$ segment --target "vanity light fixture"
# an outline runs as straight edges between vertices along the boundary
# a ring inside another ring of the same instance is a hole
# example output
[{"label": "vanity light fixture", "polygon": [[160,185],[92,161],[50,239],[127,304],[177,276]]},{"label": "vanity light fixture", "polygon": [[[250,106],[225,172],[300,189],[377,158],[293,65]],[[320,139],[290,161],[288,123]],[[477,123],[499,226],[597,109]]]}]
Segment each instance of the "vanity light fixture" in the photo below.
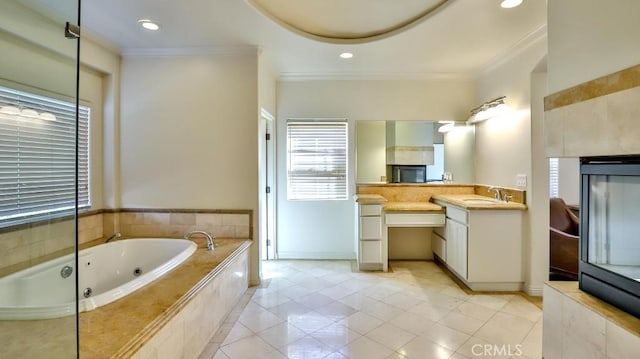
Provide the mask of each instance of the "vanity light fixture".
[{"label": "vanity light fixture", "polygon": [[438,132],[441,133],[445,133],[449,132],[454,129],[455,125],[455,122],[453,121],[438,121],[439,124],[443,124],[438,128]]},{"label": "vanity light fixture", "polygon": [[505,97],[507,96],[503,96],[487,102],[482,105],[471,110],[471,114],[467,122],[470,123],[476,123],[487,120],[491,118],[499,116],[503,114],[508,110],[508,106],[504,102]]},{"label": "vanity light fixture", "polygon": [[148,30],[155,31],[159,29],[159,25],[151,20],[149,19],[142,19],[138,20],[138,22],[142,27]]},{"label": "vanity light fixture", "polygon": [[516,7],[522,4],[523,0],[502,0],[500,4],[501,7],[507,9]]},{"label": "vanity light fixture", "polygon": [[354,56],[353,53],[349,52],[344,52],[339,55],[342,59],[349,59],[353,57]]}]

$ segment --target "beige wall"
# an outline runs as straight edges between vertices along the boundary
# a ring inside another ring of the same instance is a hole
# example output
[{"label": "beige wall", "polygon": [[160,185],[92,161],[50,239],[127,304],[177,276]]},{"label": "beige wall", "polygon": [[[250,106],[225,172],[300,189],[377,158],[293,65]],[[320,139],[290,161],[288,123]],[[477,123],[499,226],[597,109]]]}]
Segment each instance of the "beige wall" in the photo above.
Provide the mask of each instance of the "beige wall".
[{"label": "beige wall", "polygon": [[[155,208],[253,209],[254,240],[257,239],[258,189],[258,55],[238,54],[233,55],[164,57],[127,57],[123,59],[122,68],[120,143],[121,195],[122,207]],[[255,283],[258,277],[256,243],[252,252],[251,281]]]},{"label": "beige wall", "polygon": [[640,63],[640,46],[637,46],[640,29],[638,18],[640,11],[640,2],[636,0],[617,0],[613,1],[591,0],[548,0],[549,65],[549,93],[553,93],[602,76],[621,70]]},{"label": "beige wall", "polygon": [[156,58],[124,58],[122,72],[121,151],[122,187],[122,207],[256,209],[257,196],[257,68],[255,56],[194,57]]},{"label": "beige wall", "polygon": [[[525,288],[530,294],[541,295],[543,282],[548,271],[548,265],[544,258],[545,248],[548,244],[548,235],[541,236],[534,229],[532,219],[548,214],[548,205],[533,204],[533,184],[547,182],[548,171],[537,169],[533,171],[533,159],[545,155],[532,151],[532,145],[542,136],[541,131],[532,131],[532,126],[541,126],[542,99],[545,94],[541,84],[538,84],[537,92],[532,93],[532,74],[547,52],[546,36],[542,36],[515,52],[511,56],[484,73],[478,80],[476,97],[479,103],[501,96],[506,96],[505,102],[513,111],[507,116],[489,120],[475,125],[475,179],[477,183],[512,187],[516,187],[516,175],[524,173],[527,177],[527,201],[529,208],[525,215],[523,230],[524,245],[523,260],[525,264]],[[533,106],[538,111],[536,118],[532,118]],[[544,196],[548,199],[548,189]],[[532,97],[537,102],[532,104]]]}]

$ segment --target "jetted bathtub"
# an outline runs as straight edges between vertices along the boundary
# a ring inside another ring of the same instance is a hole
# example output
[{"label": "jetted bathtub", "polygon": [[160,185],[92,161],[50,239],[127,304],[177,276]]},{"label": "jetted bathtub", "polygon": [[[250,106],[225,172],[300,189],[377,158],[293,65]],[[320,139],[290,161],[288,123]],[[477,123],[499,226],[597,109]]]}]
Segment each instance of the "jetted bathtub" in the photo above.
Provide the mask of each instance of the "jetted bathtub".
[{"label": "jetted bathtub", "polygon": [[[198,247],[193,241],[179,239],[157,238],[139,238],[116,241],[81,250],[78,254],[79,276],[78,283],[79,312],[89,311],[117,300],[153,281],[185,261]],[[75,271],[74,254],[70,254],[0,278],[0,320],[27,320],[56,318],[75,314]]]}]

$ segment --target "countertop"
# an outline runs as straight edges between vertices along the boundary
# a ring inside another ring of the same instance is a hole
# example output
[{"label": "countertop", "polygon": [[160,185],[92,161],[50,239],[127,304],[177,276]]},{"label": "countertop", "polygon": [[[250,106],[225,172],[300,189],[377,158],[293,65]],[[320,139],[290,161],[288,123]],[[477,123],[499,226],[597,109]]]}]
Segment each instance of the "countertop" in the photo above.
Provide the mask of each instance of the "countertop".
[{"label": "countertop", "polygon": [[[430,202],[404,201],[399,201],[389,202],[386,198],[381,195],[373,194],[358,194],[354,196],[355,201],[360,204],[378,204],[383,205],[384,212],[432,212],[443,213],[445,208],[431,201],[439,201],[467,209],[474,210],[527,210],[527,206],[523,204],[515,202],[494,201],[493,198],[475,194],[433,194]],[[473,200],[492,201],[484,203],[472,202]]]},{"label": "countertop", "polygon": [[[444,202],[467,209],[478,210],[527,210],[527,206],[521,203],[513,202],[497,201],[493,202],[495,200],[490,197],[474,194],[434,194],[431,200]],[[473,202],[469,202],[469,201],[477,200],[484,201],[488,200],[492,202],[483,203]]]},{"label": "countertop", "polygon": [[383,204],[387,202],[387,201],[382,195],[374,194],[356,194],[355,196],[354,194],[354,199],[357,203],[364,204]]},{"label": "countertop", "polygon": [[385,212],[417,212],[440,213],[444,213],[445,209],[441,206],[431,202],[388,202],[384,204],[383,208]]}]

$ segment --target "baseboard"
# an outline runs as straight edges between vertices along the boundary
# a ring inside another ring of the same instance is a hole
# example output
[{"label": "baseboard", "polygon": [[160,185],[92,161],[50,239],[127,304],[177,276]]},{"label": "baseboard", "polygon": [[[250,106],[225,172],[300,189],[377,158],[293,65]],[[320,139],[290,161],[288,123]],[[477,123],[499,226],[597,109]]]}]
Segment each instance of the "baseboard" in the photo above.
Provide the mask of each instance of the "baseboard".
[{"label": "baseboard", "polygon": [[300,259],[323,260],[352,260],[357,258],[355,252],[310,252],[282,251],[278,251],[277,258],[280,259]]},{"label": "baseboard", "polygon": [[531,296],[540,297],[543,295],[543,285],[542,283],[540,284],[534,284],[536,285],[529,284],[525,284],[524,288],[524,292],[529,295]]}]

